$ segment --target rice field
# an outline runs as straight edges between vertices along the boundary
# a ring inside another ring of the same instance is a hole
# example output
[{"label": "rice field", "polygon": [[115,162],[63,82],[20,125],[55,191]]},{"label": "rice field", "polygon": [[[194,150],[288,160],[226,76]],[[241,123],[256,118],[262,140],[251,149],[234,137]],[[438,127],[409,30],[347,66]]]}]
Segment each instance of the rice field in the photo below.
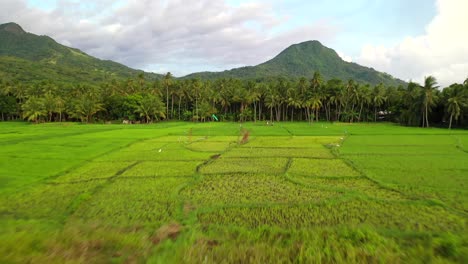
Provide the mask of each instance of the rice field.
[{"label": "rice field", "polygon": [[[468,132],[461,130],[407,128],[390,124],[300,123],[280,123],[270,126],[260,123],[187,123],[170,122],[150,125],[108,125],[0,123],[0,263],[364,263],[468,263]],[[250,134],[245,141],[242,133],[247,130]]]}]

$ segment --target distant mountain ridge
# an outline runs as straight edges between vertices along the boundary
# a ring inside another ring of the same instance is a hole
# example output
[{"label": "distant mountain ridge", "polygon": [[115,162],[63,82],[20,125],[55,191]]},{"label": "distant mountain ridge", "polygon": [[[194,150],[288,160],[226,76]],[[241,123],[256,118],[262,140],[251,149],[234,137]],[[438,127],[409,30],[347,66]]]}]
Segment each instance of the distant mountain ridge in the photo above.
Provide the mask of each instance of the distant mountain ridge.
[{"label": "distant mountain ridge", "polygon": [[147,79],[157,79],[163,76],[152,73],[146,73],[140,70],[136,70],[115,62],[107,60],[101,60],[93,57],[77,49],[71,48],[60,44],[48,36],[40,36],[30,33],[24,31],[20,25],[13,23],[0,24],[0,77],[7,79],[13,79],[25,82],[31,82],[51,79],[57,82],[68,83],[85,83],[94,84],[112,79],[120,79],[131,78],[141,73],[143,73]]},{"label": "distant mountain ridge", "polygon": [[388,85],[395,85],[406,84],[401,80],[397,79],[388,74],[377,71],[371,68],[365,67],[357,64],[344,61],[334,50],[324,46],[318,41],[314,40],[292,45],[270,60],[256,66],[252,66],[237,68],[221,72],[206,72],[194,73],[186,76],[185,78],[189,78],[198,77],[203,79],[228,78],[255,79],[266,79],[276,77],[298,78],[302,77],[311,78],[315,71],[319,71],[325,79],[329,79],[336,78],[344,80],[352,79],[356,81],[375,85],[381,83]]},{"label": "distant mountain ridge", "polygon": [[[60,83],[81,83],[96,84],[113,79],[125,79],[134,77],[142,72],[147,80],[161,79],[163,75],[136,70],[116,62],[97,59],[77,49],[65,46],[46,36],[40,36],[24,31],[20,25],[13,23],[0,24],[0,79],[6,79],[17,80],[23,82],[34,82],[44,80],[53,80]],[[364,66],[342,60],[334,50],[324,46],[318,41],[314,40],[292,45],[270,60],[256,66],[248,66],[220,72],[202,72],[190,74],[181,78],[199,78],[204,79],[231,78],[265,80],[279,77],[294,78],[306,77],[311,78],[315,71],[319,71],[326,80],[336,78],[344,80],[352,79],[359,82],[375,85],[379,83],[397,86],[406,83],[389,75]]]}]

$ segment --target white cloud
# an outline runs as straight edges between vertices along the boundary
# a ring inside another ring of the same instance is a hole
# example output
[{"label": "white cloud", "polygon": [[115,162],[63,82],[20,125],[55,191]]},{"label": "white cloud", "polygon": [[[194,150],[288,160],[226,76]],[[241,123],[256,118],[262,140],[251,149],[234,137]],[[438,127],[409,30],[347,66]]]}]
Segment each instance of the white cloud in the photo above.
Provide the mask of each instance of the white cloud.
[{"label": "white cloud", "polygon": [[425,76],[432,75],[437,78],[441,86],[447,86],[455,82],[463,82],[468,76],[468,34],[466,34],[468,23],[468,16],[466,16],[466,10],[468,10],[468,1],[464,0],[437,0],[437,7],[438,13],[428,25],[423,36],[407,37],[397,45],[390,47],[367,45],[363,47],[361,54],[357,59],[358,63],[371,66],[378,70],[385,71],[397,77],[407,80],[411,79],[415,81],[422,82]]},{"label": "white cloud", "polygon": [[109,0],[91,1],[81,1],[61,0],[53,11],[47,11],[27,6],[25,0],[2,0],[2,9],[0,9],[0,23],[12,21],[18,23],[28,31],[38,34],[49,35],[61,43],[78,48],[96,57],[114,60],[136,68],[151,69],[169,69],[177,75],[186,74],[194,70],[198,71],[215,68],[219,70],[240,65],[259,64],[293,43],[314,39],[325,41],[332,39],[337,30],[324,21],[290,31],[278,32],[278,27],[288,19],[275,13],[272,6],[261,1],[233,6],[224,1],[200,0],[173,0],[169,1],[131,0],[118,1],[118,5],[113,5],[114,1]]},{"label": "white cloud", "polygon": [[347,62],[353,62],[353,61],[352,57],[345,54],[340,51],[336,51],[339,56],[340,58],[341,56],[341,59]]}]

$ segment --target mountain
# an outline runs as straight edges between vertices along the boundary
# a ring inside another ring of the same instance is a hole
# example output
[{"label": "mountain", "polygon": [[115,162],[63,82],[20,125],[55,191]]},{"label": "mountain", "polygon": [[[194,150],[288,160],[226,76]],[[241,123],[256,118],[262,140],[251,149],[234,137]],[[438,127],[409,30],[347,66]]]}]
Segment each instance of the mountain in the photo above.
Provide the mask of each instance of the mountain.
[{"label": "mountain", "polygon": [[394,78],[388,74],[376,71],[376,70],[353,63],[343,61],[335,51],[322,45],[319,41],[308,41],[302,43],[293,45],[289,47],[272,59],[264,63],[254,66],[243,67],[221,72],[206,72],[194,73],[186,76],[183,78],[199,78],[206,79],[227,78],[258,79],[262,80],[277,77],[298,78],[302,77],[311,78],[315,71],[319,71],[326,80],[334,78],[345,80],[352,79],[356,81],[375,85],[382,82],[387,85],[395,85],[406,84],[401,80]]},{"label": "mountain", "polygon": [[[143,73],[148,80],[160,79],[163,75],[143,72],[112,61],[97,59],[77,49],[71,48],[60,44],[48,36],[40,36],[26,32],[18,25],[14,23],[0,24],[0,79],[12,79],[24,82],[32,82],[44,80],[53,80],[60,83],[86,83],[94,85],[106,80],[131,78]],[[312,77],[315,71],[319,71],[325,79],[337,78],[344,80],[352,79],[362,83],[396,85],[405,84],[404,82],[385,73],[379,72],[374,69],[343,61],[334,50],[326,47],[317,41],[310,41],[290,46],[274,58],[256,66],[243,67],[221,72],[209,72],[193,73],[182,78],[200,78],[204,79],[231,78],[264,80],[282,76],[288,78]]]},{"label": "mountain", "polygon": [[17,24],[14,23],[0,24],[0,79],[12,79],[24,82],[32,82],[44,80],[53,80],[59,83],[86,83],[94,85],[102,81],[113,79],[124,79],[134,77],[142,73],[150,80],[161,78],[163,76],[152,73],[146,73],[140,70],[136,70],[115,62],[107,60],[101,60],[93,57],[77,49],[71,48],[60,44],[48,36],[40,36],[26,32]]}]

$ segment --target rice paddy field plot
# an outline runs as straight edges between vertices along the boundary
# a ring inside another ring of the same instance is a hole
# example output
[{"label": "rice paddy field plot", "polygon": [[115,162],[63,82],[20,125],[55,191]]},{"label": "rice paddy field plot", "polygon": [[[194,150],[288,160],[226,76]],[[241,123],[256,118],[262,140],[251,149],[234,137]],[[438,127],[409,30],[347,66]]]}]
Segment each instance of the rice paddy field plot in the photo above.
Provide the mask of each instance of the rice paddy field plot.
[{"label": "rice paddy field plot", "polygon": [[334,123],[328,126],[328,129],[336,130],[340,129],[346,134],[354,136],[392,136],[390,137],[397,136],[407,135],[416,137],[421,136],[446,135],[466,134],[466,131],[462,130],[453,130],[449,131],[445,129],[432,128],[410,127],[405,127],[397,124],[387,123],[382,123]]},{"label": "rice paddy field plot", "polygon": [[194,136],[203,136],[201,137],[209,136],[207,137],[216,136],[238,136],[241,129],[245,127],[243,126],[245,125],[234,122],[235,123],[215,123],[197,123],[190,126],[190,130],[185,130],[183,134],[191,134]]},{"label": "rice paddy field plot", "polygon": [[263,147],[286,148],[318,148],[328,144],[339,143],[344,137],[328,136],[294,136],[278,137],[272,136],[266,137],[261,136],[257,137],[253,137],[244,147]]},{"label": "rice paddy field plot", "polygon": [[448,207],[465,213],[468,212],[468,192],[466,188],[454,189],[449,189],[444,191],[435,188],[421,187],[410,187],[403,185],[397,185],[393,188],[400,190],[404,193],[424,199],[431,200],[444,203]]},{"label": "rice paddy field plot", "polygon": [[52,182],[59,183],[74,182],[87,181],[99,179],[104,179],[113,177],[130,166],[136,162],[88,162],[83,165],[76,168],[71,169],[62,175],[58,177],[53,179]]},{"label": "rice paddy field plot", "polygon": [[[367,176],[385,185],[392,186],[410,196],[441,201],[449,207],[464,211],[467,209],[468,199],[464,191],[468,184],[467,178],[468,170],[467,154],[456,148],[457,139],[463,135],[423,135],[387,136],[377,135],[371,137],[353,136],[348,139],[340,150],[341,157],[350,161]],[[414,144],[408,147],[403,145],[410,143]],[[355,155],[357,148],[361,152]],[[362,145],[363,141],[369,145]],[[385,146],[381,142],[387,142]]]},{"label": "rice paddy field plot", "polygon": [[200,170],[201,173],[206,174],[247,173],[260,173],[275,174],[279,174],[283,173],[285,169],[288,162],[288,158],[225,158],[221,156],[221,157],[206,165],[201,167]]},{"label": "rice paddy field plot", "polygon": [[290,178],[294,181],[296,181],[311,187],[317,188],[321,190],[325,190],[338,191],[349,194],[353,192],[359,195],[364,195],[370,198],[386,200],[408,200],[408,198],[404,196],[400,193],[396,191],[387,188],[383,188],[368,179],[364,177],[344,178],[322,178],[299,175],[290,175]]},{"label": "rice paddy field plot", "polygon": [[165,148],[170,149],[177,148],[188,143],[188,138],[181,136],[163,136],[159,137],[148,139],[139,140],[133,143],[129,146],[121,149],[120,152],[129,152],[154,151],[158,151]]},{"label": "rice paddy field plot", "polygon": [[[394,263],[404,262],[410,258],[408,252],[403,252],[393,240],[371,230],[363,228],[345,229],[338,230],[331,228],[304,230],[283,230],[275,229],[269,230],[263,229],[233,228],[229,229],[223,228],[213,228],[209,234],[211,239],[205,239],[184,247],[177,248],[175,253],[168,256],[163,256],[162,261],[169,257],[169,263],[182,263],[186,261],[183,252],[191,251],[190,259],[197,263],[320,263],[378,263],[384,260]],[[411,246],[418,248],[419,244]]]},{"label": "rice paddy field plot", "polygon": [[240,138],[240,136],[228,136],[216,135],[214,136],[210,136],[202,137],[202,141],[203,140],[207,142],[235,142],[237,143]]},{"label": "rice paddy field plot", "polygon": [[284,148],[262,147],[246,147],[235,148],[223,154],[224,157],[253,157],[251,158],[260,157],[299,157],[316,158],[329,159],[334,157],[330,150],[324,147],[319,145],[312,148]]},{"label": "rice paddy field plot", "polygon": [[294,158],[290,167],[287,172],[291,174],[296,174],[309,176],[314,177],[356,177],[360,176],[360,173],[351,167],[342,160],[340,159],[308,159]]},{"label": "rice paddy field plot", "polygon": [[468,170],[430,169],[402,168],[391,168],[387,170],[383,170],[379,168],[369,168],[363,167],[362,169],[367,176],[389,184],[396,184],[414,186],[424,186],[436,188],[441,190],[458,189],[466,189],[468,184],[466,178],[468,174]]},{"label": "rice paddy field plot", "polygon": [[222,152],[229,148],[237,145],[237,142],[233,141],[197,141],[186,145],[186,148],[193,151],[208,152]]},{"label": "rice paddy field plot", "polygon": [[255,229],[267,226],[289,229],[302,228],[335,227],[343,226],[350,227],[373,227],[403,231],[459,232],[466,230],[467,219],[438,206],[430,206],[423,204],[400,202],[376,201],[355,199],[349,200],[325,203],[309,206],[279,206],[257,207],[233,207],[198,213],[199,221],[204,225],[215,225],[219,226],[228,225],[241,226]]},{"label": "rice paddy field plot", "polygon": [[280,204],[315,203],[332,197],[336,197],[338,193],[331,191],[324,191],[305,187],[294,184],[285,179],[284,177],[260,174],[235,174],[231,175],[214,175],[206,176],[199,182],[183,189],[181,194],[184,198],[192,201],[197,207],[216,206],[227,206],[245,204]]},{"label": "rice paddy field plot", "polygon": [[160,161],[165,160],[170,161],[181,160],[194,161],[192,160],[202,161],[208,159],[216,153],[212,152],[199,152],[191,151],[185,148],[182,144],[176,143],[171,143],[159,149],[152,150],[148,151],[119,151],[104,155],[96,159],[96,161]]},{"label": "rice paddy field plot", "polygon": [[[62,159],[75,160],[79,159],[84,160],[90,157],[98,155],[105,152],[106,145],[100,144],[95,144],[84,147],[59,146],[55,145],[46,145],[26,143],[20,143],[18,144],[3,146],[0,150],[0,155],[7,156],[25,158],[42,159],[46,160],[55,159],[53,160]],[[111,144],[106,146],[112,146]]]},{"label": "rice paddy field plot", "polygon": [[[143,139],[148,139],[160,136],[165,135],[165,131],[158,130],[154,129],[144,128],[127,130],[129,129],[120,128],[119,129],[115,129],[107,131],[97,132],[95,133],[76,136],[77,139],[81,137],[86,138],[91,136],[97,140],[107,139],[111,138],[124,140],[125,139],[130,139],[134,140]],[[131,133],[128,132],[131,131]]]},{"label": "rice paddy field plot", "polygon": [[237,131],[239,131],[243,128],[248,130],[251,134],[251,135],[264,136],[291,136],[290,132],[281,125],[267,125],[266,122],[260,122],[256,123],[246,123],[241,126],[238,125]]},{"label": "rice paddy field plot", "polygon": [[403,170],[405,169],[384,170],[372,168],[368,169],[362,168],[366,175],[404,193],[408,196],[424,199],[438,200],[453,208],[467,212],[468,210],[468,202],[467,179],[468,172],[465,170],[429,170],[425,169],[417,170]]},{"label": "rice paddy field plot", "polygon": [[184,136],[170,135],[172,136],[160,136],[148,139],[142,142],[150,144],[155,143],[159,144],[160,143],[181,143],[181,144],[186,142],[190,139],[188,137]]},{"label": "rice paddy field plot", "polygon": [[465,151],[465,153],[468,153],[468,135],[456,135],[455,137],[454,135],[456,142],[457,146],[461,149]]},{"label": "rice paddy field plot", "polygon": [[363,145],[358,148],[346,149],[339,149],[339,153],[345,155],[383,155],[392,156],[390,155],[399,156],[430,156],[432,155],[439,156],[463,154],[462,151],[456,148],[455,145],[446,146],[442,145],[427,146],[417,145],[406,146],[400,145],[391,146],[379,145]]},{"label": "rice paddy field plot", "polygon": [[0,144],[2,144],[2,145],[8,142],[12,142],[19,141],[17,140],[28,136],[33,136],[33,134],[26,134],[20,131],[16,130],[11,130],[13,131],[1,131],[0,134]]},{"label": "rice paddy field plot", "polygon": [[0,200],[0,215],[10,215],[17,218],[43,218],[53,220],[61,219],[66,215],[73,212],[80,203],[90,198],[95,188],[103,185],[105,181],[96,181],[73,184],[43,184],[32,187],[20,192],[7,195],[4,199]]},{"label": "rice paddy field plot", "polygon": [[83,126],[71,123],[51,124],[44,124],[40,126],[32,126],[26,123],[19,123],[13,122],[3,126],[2,125],[0,140],[0,145],[13,144],[24,142],[32,142],[45,139],[68,136],[81,135],[111,130],[115,129],[115,127],[95,126]]},{"label": "rice paddy field plot", "polygon": [[163,142],[157,142],[150,140],[145,140],[141,141],[138,141],[125,146],[118,150],[120,152],[133,152],[148,151],[146,152],[153,151],[157,151],[164,146],[165,146],[171,143]]},{"label": "rice paddy field plot", "polygon": [[282,128],[287,130],[291,134],[297,136],[341,136],[347,133],[350,126],[344,125],[337,123],[331,124],[333,123],[318,123],[314,122],[310,124],[300,123],[293,123],[287,122],[280,124]]},{"label": "rice paddy field plot", "polygon": [[[401,135],[398,134],[394,135],[377,135],[373,136],[365,135],[353,135],[346,139],[346,144],[349,145],[353,145],[367,148],[369,146],[381,146],[385,147],[390,146],[390,147],[403,146],[418,146],[432,148],[430,147],[443,146],[451,146],[455,147],[456,143],[456,139],[452,136],[447,134],[423,135],[425,134],[417,135]],[[457,135],[456,137],[461,137]],[[346,147],[351,148],[351,146]]]},{"label": "rice paddy field plot", "polygon": [[[390,124],[297,123],[289,122],[268,126],[264,123],[200,123],[166,122],[148,125],[13,124],[0,122],[0,263],[108,263],[273,263],[277,262],[292,263],[465,263],[468,258],[467,212],[468,208],[467,153],[463,151],[468,133],[462,130],[409,128]],[[325,157],[299,158],[296,153],[317,153],[319,149]],[[238,144],[246,128],[250,134],[247,144]]]},{"label": "rice paddy field plot", "polygon": [[369,168],[384,170],[407,170],[412,171],[423,170],[427,171],[450,170],[456,171],[459,170],[467,170],[468,168],[467,155],[461,152],[460,154],[444,155],[432,155],[428,156],[420,155],[386,155],[382,153],[381,155],[366,154],[358,155],[351,154],[347,155],[341,155],[340,157],[351,161],[356,166],[360,168]]},{"label": "rice paddy field plot", "polygon": [[187,177],[191,176],[196,173],[197,166],[201,164],[201,162],[185,161],[158,161],[154,162],[150,161],[145,161],[137,164],[131,168],[122,173],[121,177],[183,177]]},{"label": "rice paddy field plot", "polygon": [[9,156],[0,156],[0,193],[5,192],[16,191],[23,186],[31,184],[36,184],[50,177],[60,174],[70,168],[78,165],[83,162],[79,160],[72,160],[54,159],[46,160],[42,159],[20,158],[13,158]]},{"label": "rice paddy field plot", "polygon": [[145,225],[153,226],[157,227],[161,224],[175,220],[177,211],[179,207],[179,203],[176,195],[179,188],[184,185],[190,182],[191,178],[167,178],[141,179],[117,179],[103,189],[85,204],[79,207],[74,216],[90,222],[100,222],[107,224],[126,227],[126,226]]}]

